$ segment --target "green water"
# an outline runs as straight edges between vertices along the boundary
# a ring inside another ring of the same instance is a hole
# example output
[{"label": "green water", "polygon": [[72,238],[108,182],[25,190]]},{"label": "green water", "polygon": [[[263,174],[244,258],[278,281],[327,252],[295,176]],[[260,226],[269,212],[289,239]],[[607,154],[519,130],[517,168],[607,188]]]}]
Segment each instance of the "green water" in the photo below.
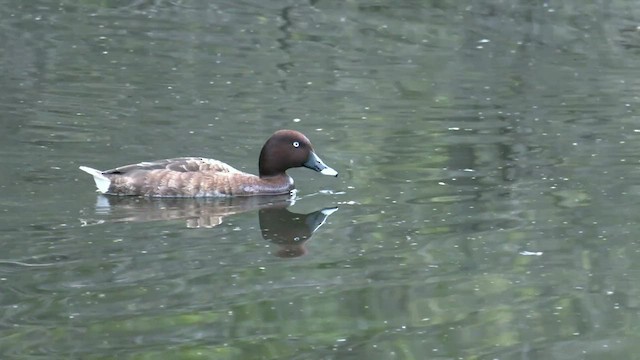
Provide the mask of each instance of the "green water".
[{"label": "green water", "polygon": [[[634,359],[640,351],[638,217],[640,210],[640,30],[640,9],[634,1],[566,1],[561,4],[528,1],[422,2],[308,1],[255,2],[167,1],[7,1],[0,8],[0,150],[2,166],[0,181],[0,358],[14,359]],[[76,169],[80,164],[105,169],[134,162],[181,156],[210,156],[256,174],[259,149],[273,130],[290,127],[308,135],[322,159],[341,174],[336,180],[304,169],[291,170],[299,192],[292,206],[279,199],[275,208],[267,204],[208,201],[161,201],[98,198],[90,177]],[[317,211],[338,207],[322,224]]]}]

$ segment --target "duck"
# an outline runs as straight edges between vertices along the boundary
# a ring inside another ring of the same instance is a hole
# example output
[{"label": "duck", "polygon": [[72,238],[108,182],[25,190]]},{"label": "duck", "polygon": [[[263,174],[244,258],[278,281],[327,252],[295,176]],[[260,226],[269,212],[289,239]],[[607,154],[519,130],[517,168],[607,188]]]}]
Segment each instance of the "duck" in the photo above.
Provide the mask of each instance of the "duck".
[{"label": "duck", "polygon": [[203,157],[180,157],[126,165],[103,171],[86,166],[80,166],[79,169],[91,175],[99,193],[109,195],[156,197],[229,197],[291,194],[295,188],[293,179],[285,172],[292,168],[305,167],[325,175],[337,177],[338,172],[325,164],[317,154],[308,138],[297,130],[277,130],[265,143],[261,150],[259,157],[258,175],[243,172],[222,161]]}]

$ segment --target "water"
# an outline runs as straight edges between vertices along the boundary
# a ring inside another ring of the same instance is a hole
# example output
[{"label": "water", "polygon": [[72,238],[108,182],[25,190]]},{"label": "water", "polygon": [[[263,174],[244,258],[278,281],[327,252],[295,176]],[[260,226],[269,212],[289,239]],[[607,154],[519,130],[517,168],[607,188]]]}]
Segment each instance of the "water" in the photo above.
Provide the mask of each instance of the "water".
[{"label": "water", "polygon": [[[0,80],[0,150],[4,172],[0,172],[0,331],[1,358],[94,359],[120,358],[223,359],[633,359],[638,352],[638,249],[640,100],[639,10],[634,2],[569,1],[562,4],[482,1],[457,5],[439,2],[376,3],[278,2],[84,2],[6,1],[0,9]],[[97,197],[90,177],[76,169],[80,164],[105,169],[133,162],[180,156],[210,156],[256,174],[258,153],[267,136],[279,128],[294,128],[308,135],[322,159],[341,174],[336,180],[304,169],[290,171],[299,190],[294,205],[281,198],[262,202],[120,199]]]}]

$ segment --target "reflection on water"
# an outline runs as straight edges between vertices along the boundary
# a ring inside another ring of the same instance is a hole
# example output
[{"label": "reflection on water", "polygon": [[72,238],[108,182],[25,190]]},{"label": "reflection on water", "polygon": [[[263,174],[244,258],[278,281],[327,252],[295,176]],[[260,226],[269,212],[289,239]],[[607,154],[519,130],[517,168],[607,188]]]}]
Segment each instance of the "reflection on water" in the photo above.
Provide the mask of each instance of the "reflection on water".
[{"label": "reflection on water", "polygon": [[270,241],[280,247],[276,254],[278,257],[297,257],[306,254],[307,250],[304,244],[320,226],[324,224],[328,216],[338,210],[338,207],[331,208],[327,208],[306,214],[299,214],[293,213],[284,208],[273,207],[275,208],[261,208],[259,211],[259,220],[262,236],[266,240]]},{"label": "reflection on water", "polygon": [[106,221],[113,222],[133,221],[137,222],[180,219],[186,221],[186,226],[190,228],[206,227],[213,227],[221,224],[226,217],[261,208],[286,207],[293,205],[296,199],[288,195],[274,196],[232,197],[210,198],[155,198],[131,196],[110,196],[98,195],[95,208],[96,214],[109,216]]},{"label": "reflection on water", "polygon": [[279,257],[296,257],[304,255],[307,251],[304,245],[311,237],[325,222],[328,216],[337,211],[338,207],[326,208],[305,214],[292,213],[287,208],[295,203],[295,199],[288,195],[278,196],[229,197],[225,198],[157,198],[122,196],[110,196],[98,195],[96,203],[96,214],[109,217],[105,220],[82,220],[84,226],[114,222],[137,222],[179,220],[185,220],[187,228],[212,228],[221,224],[225,218],[233,215],[258,209],[258,214],[261,233],[264,239],[271,242],[279,247],[275,255]]}]

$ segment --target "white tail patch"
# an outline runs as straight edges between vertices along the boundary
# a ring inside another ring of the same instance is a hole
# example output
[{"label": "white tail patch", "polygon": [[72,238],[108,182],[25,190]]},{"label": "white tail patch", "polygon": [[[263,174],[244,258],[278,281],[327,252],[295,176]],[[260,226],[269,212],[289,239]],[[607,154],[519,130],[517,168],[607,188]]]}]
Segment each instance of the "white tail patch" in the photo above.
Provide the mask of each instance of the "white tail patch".
[{"label": "white tail patch", "polygon": [[92,175],[98,191],[103,194],[107,193],[111,184],[111,180],[104,176],[100,170],[99,170],[84,166],[80,166],[79,169],[91,175]]}]

